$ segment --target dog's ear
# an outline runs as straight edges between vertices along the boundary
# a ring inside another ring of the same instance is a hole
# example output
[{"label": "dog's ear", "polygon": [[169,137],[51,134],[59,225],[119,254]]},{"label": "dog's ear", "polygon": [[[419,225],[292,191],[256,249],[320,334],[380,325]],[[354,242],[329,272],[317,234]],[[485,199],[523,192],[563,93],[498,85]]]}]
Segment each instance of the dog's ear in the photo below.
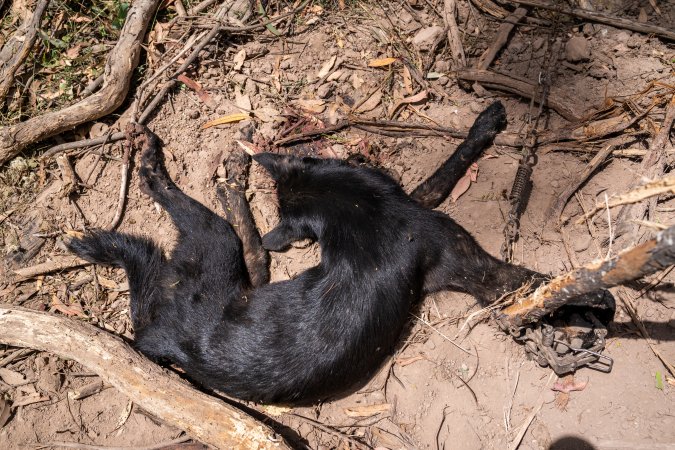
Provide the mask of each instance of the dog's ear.
[{"label": "dog's ear", "polygon": [[281,155],[273,153],[261,153],[259,154],[253,155],[252,159],[262,165],[275,181],[281,181],[287,179],[291,173],[298,168],[298,159],[288,155]]}]

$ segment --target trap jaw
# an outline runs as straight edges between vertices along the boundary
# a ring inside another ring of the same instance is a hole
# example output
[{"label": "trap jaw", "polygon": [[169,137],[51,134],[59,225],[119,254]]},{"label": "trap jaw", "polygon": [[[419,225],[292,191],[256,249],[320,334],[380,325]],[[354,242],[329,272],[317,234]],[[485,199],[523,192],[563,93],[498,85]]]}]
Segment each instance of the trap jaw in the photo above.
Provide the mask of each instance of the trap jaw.
[{"label": "trap jaw", "polygon": [[613,365],[613,358],[602,354],[606,344],[607,328],[596,316],[592,310],[587,310],[583,314],[567,311],[552,320],[548,319],[524,326],[512,326],[505,316],[497,314],[496,319],[502,330],[513,337],[515,341],[523,344],[528,357],[543,367],[549,366],[559,376],[573,372],[580,368],[585,367],[607,373],[611,372]]}]

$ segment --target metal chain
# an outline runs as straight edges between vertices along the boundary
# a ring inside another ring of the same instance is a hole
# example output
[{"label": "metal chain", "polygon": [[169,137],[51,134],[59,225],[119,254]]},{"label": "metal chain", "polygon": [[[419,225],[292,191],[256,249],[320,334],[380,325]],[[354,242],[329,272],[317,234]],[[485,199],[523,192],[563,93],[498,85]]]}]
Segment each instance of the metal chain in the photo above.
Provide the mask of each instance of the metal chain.
[{"label": "metal chain", "polygon": [[527,205],[532,187],[531,176],[537,161],[536,153],[537,137],[537,129],[551,85],[551,75],[558,52],[554,52],[555,42],[558,32],[558,21],[556,21],[549,39],[544,59],[547,63],[546,72],[540,72],[537,85],[537,89],[531,99],[529,111],[534,109],[534,99],[539,97],[539,108],[536,116],[533,121],[531,114],[528,120],[528,129],[525,135],[524,142],[518,167],[508,199],[511,206],[504,229],[505,240],[501,248],[502,259],[507,262],[512,262],[515,245],[519,237],[520,219]]}]

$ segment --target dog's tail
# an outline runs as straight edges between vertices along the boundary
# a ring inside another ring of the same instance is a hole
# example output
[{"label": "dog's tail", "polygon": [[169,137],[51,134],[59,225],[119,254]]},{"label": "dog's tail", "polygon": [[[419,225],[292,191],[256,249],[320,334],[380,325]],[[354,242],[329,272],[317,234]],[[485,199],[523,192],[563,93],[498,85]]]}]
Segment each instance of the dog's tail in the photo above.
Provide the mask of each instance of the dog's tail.
[{"label": "dog's tail", "polygon": [[66,244],[71,251],[86,260],[97,264],[120,267],[124,269],[128,277],[131,301],[131,316],[136,333],[151,322],[152,318],[153,303],[158,299],[160,287],[158,283],[163,256],[160,248],[154,243],[148,239],[110,231],[96,230],[80,235],[71,234],[71,238]]},{"label": "dog's tail", "polygon": [[477,160],[482,152],[491,145],[497,133],[506,127],[506,113],[502,104],[498,101],[492,104],[479,115],[470,129],[466,138],[436,172],[423,182],[412,192],[411,197],[424,206],[430,208],[435,208],[448,196],[456,184],[465,174],[473,162]]}]

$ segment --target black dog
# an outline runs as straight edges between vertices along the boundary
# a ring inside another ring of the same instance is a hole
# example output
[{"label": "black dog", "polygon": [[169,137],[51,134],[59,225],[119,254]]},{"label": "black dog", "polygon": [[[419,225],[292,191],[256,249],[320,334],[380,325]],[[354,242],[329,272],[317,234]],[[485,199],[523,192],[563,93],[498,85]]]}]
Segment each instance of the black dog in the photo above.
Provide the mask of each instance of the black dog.
[{"label": "black dog", "polygon": [[[141,189],[168,212],[181,233],[176,247],[168,261],[155,244],[146,239],[113,232],[95,231],[68,243],[72,251],[93,262],[124,267],[129,278],[131,293],[131,312],[137,348],[151,358],[178,363],[194,381],[242,399],[266,402],[310,402],[326,399],[345,390],[372,374],[396,343],[406,321],[410,307],[427,293],[447,289],[465,291],[485,304],[533,279],[538,283],[545,277],[527,269],[504,263],[487,254],[466,231],[446,215],[427,208],[437,206],[504,125],[505,113],[501,103],[495,103],[480,115],[463,144],[437,172],[409,196],[390,177],[372,168],[354,167],[342,161],[262,154],[253,157],[276,179],[281,222],[261,240],[265,249],[279,251],[298,239],[313,238],[321,247],[321,263],[290,280],[267,285],[267,260],[242,192],[245,172],[233,170],[220,196],[231,224],[180,191],[169,178],[161,162],[157,138],[138,125],[129,135],[144,148],[140,171]],[[228,163],[231,167],[242,166],[241,155],[235,155]]]}]

